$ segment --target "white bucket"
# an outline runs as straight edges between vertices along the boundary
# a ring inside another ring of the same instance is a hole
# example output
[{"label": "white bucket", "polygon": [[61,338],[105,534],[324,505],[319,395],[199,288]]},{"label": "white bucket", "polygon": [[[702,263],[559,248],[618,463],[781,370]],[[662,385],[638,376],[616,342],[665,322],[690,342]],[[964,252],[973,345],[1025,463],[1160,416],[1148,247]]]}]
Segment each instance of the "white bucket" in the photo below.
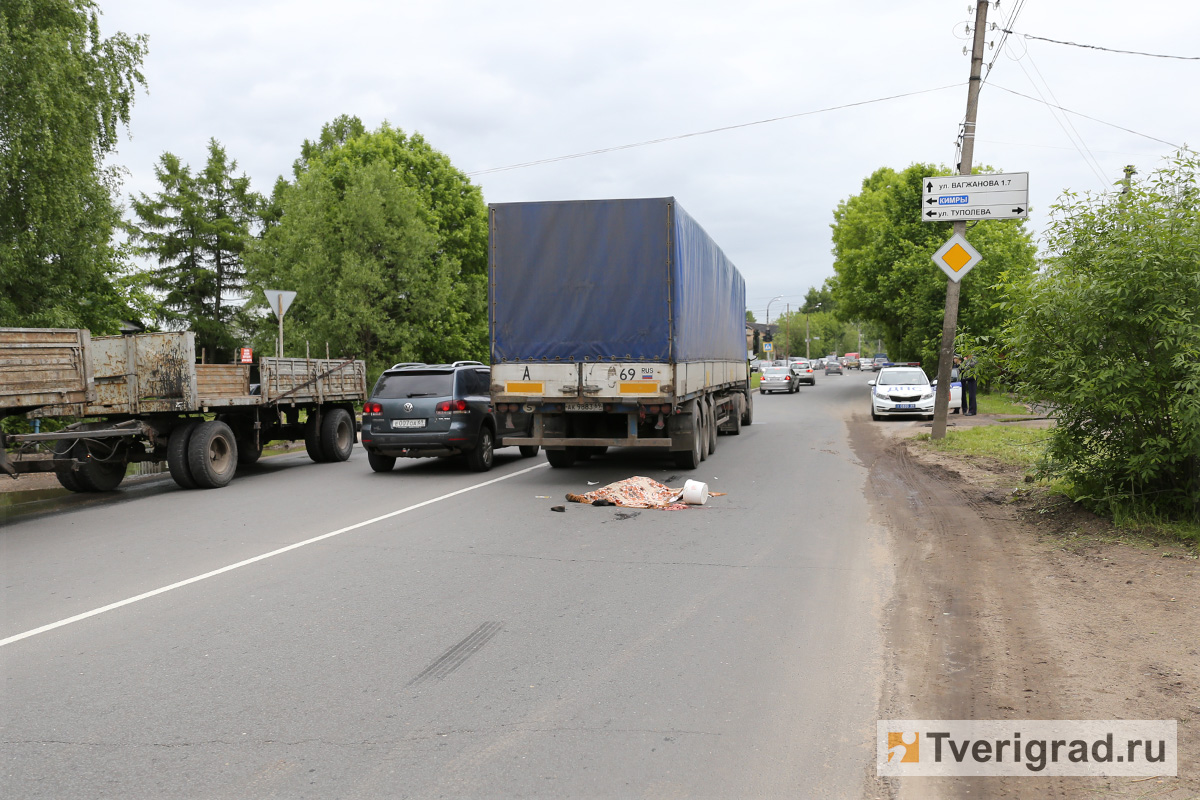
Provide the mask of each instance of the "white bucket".
[{"label": "white bucket", "polygon": [[708,484],[693,480],[687,480],[683,488],[681,495],[681,501],[686,504],[695,505],[701,505],[705,504],[709,496]]}]

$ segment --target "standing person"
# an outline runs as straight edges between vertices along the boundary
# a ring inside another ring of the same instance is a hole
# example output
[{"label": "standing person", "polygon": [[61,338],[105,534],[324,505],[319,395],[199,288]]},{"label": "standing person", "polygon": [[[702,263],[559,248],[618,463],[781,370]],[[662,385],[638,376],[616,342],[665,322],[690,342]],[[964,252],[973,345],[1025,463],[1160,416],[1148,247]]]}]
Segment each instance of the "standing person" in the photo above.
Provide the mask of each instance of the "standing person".
[{"label": "standing person", "polygon": [[968,354],[967,358],[961,363],[960,372],[962,388],[962,407],[964,417],[977,414],[976,398],[977,380],[976,376],[977,360],[973,355]]}]

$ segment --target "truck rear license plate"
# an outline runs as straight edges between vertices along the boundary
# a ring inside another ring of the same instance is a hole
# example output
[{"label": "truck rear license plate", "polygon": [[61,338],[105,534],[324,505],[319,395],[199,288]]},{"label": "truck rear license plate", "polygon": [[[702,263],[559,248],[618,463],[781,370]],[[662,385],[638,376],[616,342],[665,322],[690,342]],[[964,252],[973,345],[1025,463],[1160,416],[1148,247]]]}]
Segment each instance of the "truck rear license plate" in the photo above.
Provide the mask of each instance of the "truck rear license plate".
[{"label": "truck rear license plate", "polygon": [[393,419],[390,426],[394,429],[425,428],[427,420],[423,418],[417,419]]},{"label": "truck rear license plate", "polygon": [[565,403],[565,410],[569,412],[603,412],[603,404],[599,403]]}]

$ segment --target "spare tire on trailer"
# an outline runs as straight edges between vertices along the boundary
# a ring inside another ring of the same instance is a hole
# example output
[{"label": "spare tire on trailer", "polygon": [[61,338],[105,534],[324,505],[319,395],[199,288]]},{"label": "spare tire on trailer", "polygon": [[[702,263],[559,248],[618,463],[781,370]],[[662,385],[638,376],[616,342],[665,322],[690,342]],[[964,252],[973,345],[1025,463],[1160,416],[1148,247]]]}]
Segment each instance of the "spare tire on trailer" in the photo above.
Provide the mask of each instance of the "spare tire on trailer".
[{"label": "spare tire on trailer", "polygon": [[232,431],[226,423],[215,420],[201,423],[193,432],[188,443],[188,463],[192,477],[198,487],[207,489],[224,487],[232,480],[237,467],[237,445]]},{"label": "spare tire on trailer", "polygon": [[747,391],[744,396],[746,400],[744,401],[741,421],[743,426],[750,426],[753,422],[753,392]]},{"label": "spare tire on trailer", "polygon": [[343,462],[349,459],[353,449],[355,438],[354,420],[346,410],[341,408],[333,408],[322,415],[320,430],[320,448],[327,462]]}]

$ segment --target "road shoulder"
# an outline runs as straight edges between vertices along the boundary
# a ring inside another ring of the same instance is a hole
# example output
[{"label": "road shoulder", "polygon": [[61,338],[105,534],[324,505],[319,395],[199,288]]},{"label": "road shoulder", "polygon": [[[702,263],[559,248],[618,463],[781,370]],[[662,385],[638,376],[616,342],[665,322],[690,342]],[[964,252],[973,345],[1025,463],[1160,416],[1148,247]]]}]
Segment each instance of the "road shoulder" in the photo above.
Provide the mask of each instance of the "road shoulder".
[{"label": "road shoulder", "polygon": [[1182,778],[1129,778],[873,779],[868,797],[1074,797],[1079,796],[1194,797],[1200,794],[1200,736],[1200,566],[1194,549],[1163,543],[1124,544],[1115,540],[1111,525],[1062,498],[1030,491],[1019,473],[998,463],[935,453],[906,438],[922,429],[866,422],[865,417],[850,421],[853,447],[871,472],[868,495],[878,520],[887,527],[896,583],[884,630],[887,663],[880,705],[881,719],[1179,719],[1179,761]]}]

